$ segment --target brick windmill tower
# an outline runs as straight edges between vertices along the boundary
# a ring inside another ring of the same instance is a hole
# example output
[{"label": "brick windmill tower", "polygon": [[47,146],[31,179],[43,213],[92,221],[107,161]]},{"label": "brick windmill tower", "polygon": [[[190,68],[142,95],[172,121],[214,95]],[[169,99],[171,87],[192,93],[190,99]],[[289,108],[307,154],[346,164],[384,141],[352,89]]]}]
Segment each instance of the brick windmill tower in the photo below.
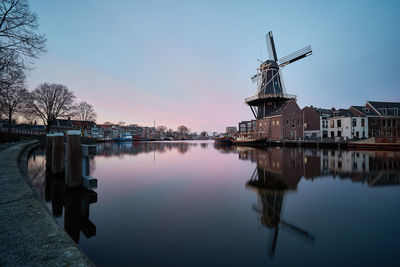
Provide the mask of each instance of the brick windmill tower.
[{"label": "brick windmill tower", "polygon": [[282,75],[282,69],[288,65],[312,54],[311,46],[307,46],[288,55],[278,60],[273,37],[271,30],[266,36],[266,41],[269,59],[261,63],[255,75],[250,79],[255,83],[257,83],[257,93],[253,96],[249,97],[245,99],[246,104],[250,106],[252,112],[256,119],[264,118],[279,108],[287,101],[291,99],[296,99],[296,95],[287,95]]}]

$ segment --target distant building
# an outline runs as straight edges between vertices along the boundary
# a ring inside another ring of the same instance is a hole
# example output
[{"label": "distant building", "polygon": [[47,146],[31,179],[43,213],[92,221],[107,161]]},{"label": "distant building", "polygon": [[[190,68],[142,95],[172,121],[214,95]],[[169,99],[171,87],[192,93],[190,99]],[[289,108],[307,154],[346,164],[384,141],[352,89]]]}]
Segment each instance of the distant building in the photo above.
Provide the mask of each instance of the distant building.
[{"label": "distant building", "polygon": [[233,126],[230,126],[226,127],[226,134],[231,135],[233,135],[237,133],[237,127]]},{"label": "distant building", "polygon": [[333,139],[337,141],[342,140],[357,139],[364,138],[368,138],[368,118],[359,114],[354,114],[348,109],[333,110],[333,117],[327,118],[328,125],[329,129],[329,138]]},{"label": "distant building", "polygon": [[257,122],[256,120],[253,120],[249,121],[243,121],[239,122],[239,134],[243,134],[250,133],[256,131],[257,126]]},{"label": "distant building", "polygon": [[325,109],[317,108],[311,106],[309,107],[304,107],[302,111],[303,111],[304,125],[304,135],[305,139],[313,139],[328,138],[328,123],[327,119],[333,116],[333,111],[329,109]]},{"label": "distant building", "polygon": [[57,133],[62,132],[60,133],[65,133],[69,130],[76,130],[76,129],[72,123],[71,120],[63,119],[56,119],[51,125],[50,131],[53,133]]},{"label": "distant building", "polygon": [[400,117],[399,113],[400,107],[400,102],[387,102],[367,101],[365,106],[352,106],[350,109],[353,113],[362,115],[368,117],[368,133],[369,137],[379,137],[388,138],[395,137],[400,138]]}]

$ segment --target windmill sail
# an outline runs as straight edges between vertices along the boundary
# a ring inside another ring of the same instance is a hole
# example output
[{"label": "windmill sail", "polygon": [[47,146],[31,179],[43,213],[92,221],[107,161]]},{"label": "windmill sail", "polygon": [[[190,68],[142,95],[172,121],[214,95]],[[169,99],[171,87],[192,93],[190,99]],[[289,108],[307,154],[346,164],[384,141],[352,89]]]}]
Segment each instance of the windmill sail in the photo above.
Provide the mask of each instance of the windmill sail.
[{"label": "windmill sail", "polygon": [[271,60],[276,61],[278,60],[277,57],[275,46],[273,38],[272,31],[270,31],[266,36],[266,41],[267,49],[270,61]]},{"label": "windmill sail", "polygon": [[285,65],[292,63],[296,61],[312,54],[312,50],[310,45],[309,45],[290,54],[286,56],[279,59],[279,64],[280,66]]}]

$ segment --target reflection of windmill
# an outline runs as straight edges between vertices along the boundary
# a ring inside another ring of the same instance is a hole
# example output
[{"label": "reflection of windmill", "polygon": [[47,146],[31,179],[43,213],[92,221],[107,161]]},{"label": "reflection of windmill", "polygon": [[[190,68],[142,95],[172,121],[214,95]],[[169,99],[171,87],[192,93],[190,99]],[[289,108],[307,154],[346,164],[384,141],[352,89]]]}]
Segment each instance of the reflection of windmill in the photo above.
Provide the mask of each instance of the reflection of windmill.
[{"label": "reflection of windmill", "polygon": [[281,71],[286,66],[296,61],[312,54],[311,46],[307,46],[288,55],[279,59],[279,64],[276,52],[272,32],[270,31],[266,37],[269,59],[261,63],[255,75],[250,79],[255,83],[257,83],[257,94],[246,99],[246,103],[250,106],[254,116],[258,119],[265,117],[272,110],[277,108],[289,99],[296,98],[296,96],[286,94],[286,91]]},{"label": "reflection of windmill", "polygon": [[264,171],[263,169],[256,167],[249,181],[247,182],[246,187],[249,188],[258,194],[258,201],[257,205],[253,204],[252,209],[261,214],[260,221],[269,228],[275,228],[274,233],[269,245],[270,257],[273,257],[276,247],[280,225],[285,226],[281,229],[290,230],[306,241],[313,242],[314,240],[314,236],[306,231],[285,221],[281,217],[282,208],[285,194],[288,188],[284,181],[280,175]]}]

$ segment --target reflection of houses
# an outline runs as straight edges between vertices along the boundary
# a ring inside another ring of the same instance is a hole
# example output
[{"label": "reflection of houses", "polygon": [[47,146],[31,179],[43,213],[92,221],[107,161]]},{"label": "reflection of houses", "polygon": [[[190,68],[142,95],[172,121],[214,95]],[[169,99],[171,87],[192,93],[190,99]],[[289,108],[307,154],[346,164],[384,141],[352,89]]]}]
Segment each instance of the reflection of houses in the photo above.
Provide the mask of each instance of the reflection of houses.
[{"label": "reflection of houses", "polygon": [[197,143],[181,142],[123,142],[119,143],[111,142],[105,143],[97,143],[97,156],[103,156],[107,157],[114,156],[133,155],[137,155],[137,154],[154,152],[154,151],[162,153],[168,151],[175,150],[183,154],[190,150],[191,147],[197,146]]},{"label": "reflection of houses", "polygon": [[269,248],[271,258],[274,254],[278,238],[278,234],[281,227],[288,229],[308,240],[311,241],[315,238],[304,230],[285,221],[282,217],[282,211],[284,199],[286,192],[296,189],[303,172],[303,155],[302,150],[290,149],[280,149],[262,150],[256,149],[248,151],[244,150],[238,150],[240,159],[249,159],[256,162],[257,166],[249,180],[245,186],[258,194],[258,203],[252,207],[260,216],[261,223],[267,227],[273,230],[273,235],[270,241]]},{"label": "reflection of houses", "polygon": [[[339,177],[343,179],[350,179],[354,182],[361,182],[370,185],[391,185],[400,184],[400,152],[368,151],[325,150],[285,148],[287,149],[277,148],[260,149],[244,147],[235,148],[241,160],[250,160],[257,163],[257,173],[258,177],[279,177],[280,181],[284,181],[285,186],[291,190],[295,190],[302,177],[306,179],[312,179],[330,176]],[[235,153],[235,149],[228,151]]]}]

